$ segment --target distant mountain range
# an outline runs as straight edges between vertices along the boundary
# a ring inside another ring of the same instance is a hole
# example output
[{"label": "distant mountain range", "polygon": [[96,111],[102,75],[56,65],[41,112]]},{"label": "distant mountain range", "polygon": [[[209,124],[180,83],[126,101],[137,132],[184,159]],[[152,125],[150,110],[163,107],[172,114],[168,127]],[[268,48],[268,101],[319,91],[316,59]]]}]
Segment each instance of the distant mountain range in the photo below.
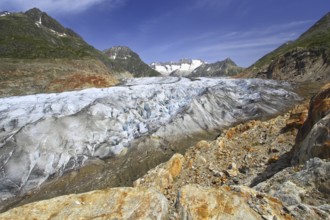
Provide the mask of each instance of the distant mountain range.
[{"label": "distant mountain range", "polygon": [[238,66],[230,59],[209,64],[201,60],[182,59],[177,62],[153,63],[150,66],[143,62],[137,53],[124,46],[113,47],[104,51],[99,51],[87,43],[76,33],[72,30],[64,27],[54,19],[36,7],[23,13],[0,12],[0,97],[18,95],[66,91],[94,87],[107,87],[117,84],[121,79],[129,77],[164,76],[176,76],[195,77],[206,76],[213,77],[238,75],[234,77],[255,77],[306,82],[310,80],[319,81],[328,81],[330,73],[330,13],[327,14],[295,41],[285,43],[277,49],[263,57],[254,64],[245,70]]},{"label": "distant mountain range", "polygon": [[214,63],[209,64],[201,60],[195,59],[197,60],[189,59],[182,59],[177,62],[162,62],[154,63],[150,64],[151,68],[159,72],[164,76],[173,76],[196,77],[202,77],[200,76],[209,77],[216,77],[231,76],[240,73],[244,68],[238,67],[229,57],[223,61],[219,61]]}]

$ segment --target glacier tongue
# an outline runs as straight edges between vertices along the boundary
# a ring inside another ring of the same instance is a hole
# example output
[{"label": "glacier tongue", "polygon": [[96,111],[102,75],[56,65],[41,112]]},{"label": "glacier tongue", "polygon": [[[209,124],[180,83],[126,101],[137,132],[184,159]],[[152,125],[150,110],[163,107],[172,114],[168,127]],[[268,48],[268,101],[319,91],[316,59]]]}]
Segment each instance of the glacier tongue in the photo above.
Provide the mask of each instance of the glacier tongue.
[{"label": "glacier tongue", "polygon": [[148,78],[130,79],[122,86],[100,89],[89,89],[80,91],[55,94],[42,94],[18,97],[12,97],[0,99],[0,163],[1,170],[0,181],[0,193],[2,200],[35,188],[41,184],[50,176],[55,174],[60,175],[64,172],[79,168],[90,158],[103,158],[125,154],[132,142],[142,136],[155,135],[170,140],[179,138],[183,134],[219,129],[244,120],[272,115],[294,103],[298,98],[296,94],[291,92],[288,84],[257,79],[240,80],[236,79],[214,79],[202,78],[191,80],[184,78],[167,77],[163,78]]}]

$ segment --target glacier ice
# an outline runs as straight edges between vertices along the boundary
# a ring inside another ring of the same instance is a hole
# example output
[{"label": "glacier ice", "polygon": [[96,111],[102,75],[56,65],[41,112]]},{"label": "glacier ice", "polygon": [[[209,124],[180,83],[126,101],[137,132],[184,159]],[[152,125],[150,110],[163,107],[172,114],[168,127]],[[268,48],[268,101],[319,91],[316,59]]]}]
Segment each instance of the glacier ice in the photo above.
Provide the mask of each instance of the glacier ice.
[{"label": "glacier ice", "polygon": [[193,79],[170,77],[162,78],[147,78],[129,79],[120,86],[100,89],[92,89],[54,94],[41,94],[17,97],[0,98],[0,196],[4,199],[26,192],[37,187],[54,174],[60,175],[65,172],[82,167],[86,161],[92,158],[106,158],[124,154],[131,146],[132,141],[144,136],[155,135],[169,140],[179,138],[183,134],[187,134],[205,130],[219,129],[244,120],[272,115],[293,104],[299,98],[291,89],[290,85],[286,83],[256,79],[247,79],[201,78]]}]

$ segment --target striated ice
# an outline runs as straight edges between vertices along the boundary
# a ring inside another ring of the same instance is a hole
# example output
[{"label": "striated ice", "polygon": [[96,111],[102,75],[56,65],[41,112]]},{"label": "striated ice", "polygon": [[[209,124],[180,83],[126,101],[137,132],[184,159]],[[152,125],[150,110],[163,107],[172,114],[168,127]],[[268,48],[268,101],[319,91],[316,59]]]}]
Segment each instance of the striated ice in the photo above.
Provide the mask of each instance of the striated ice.
[{"label": "striated ice", "polygon": [[43,94],[4,98],[0,99],[0,193],[3,199],[37,187],[50,176],[81,167],[88,160],[96,157],[103,158],[124,154],[131,145],[132,141],[143,136],[152,135],[163,137],[180,138],[180,136],[204,130],[219,129],[244,120],[271,115],[294,103],[299,98],[291,91],[288,84],[257,79],[240,80],[236,79],[217,79],[201,78],[194,80],[173,77],[157,78],[146,78],[130,79],[121,86],[101,89],[88,89],[80,91],[51,94]]}]

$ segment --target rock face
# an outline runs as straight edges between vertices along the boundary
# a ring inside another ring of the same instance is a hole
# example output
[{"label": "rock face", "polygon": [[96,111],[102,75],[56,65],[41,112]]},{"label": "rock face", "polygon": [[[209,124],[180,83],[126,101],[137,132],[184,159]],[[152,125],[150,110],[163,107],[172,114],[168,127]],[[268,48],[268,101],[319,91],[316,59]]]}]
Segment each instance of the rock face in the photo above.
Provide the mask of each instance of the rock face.
[{"label": "rock face", "polygon": [[328,13],[295,41],[286,43],[272,52],[266,55],[259,60],[245,71],[241,76],[248,77],[255,77],[303,82],[314,81],[326,82],[330,80],[330,22],[330,13]]},{"label": "rock face", "polygon": [[259,219],[293,219],[291,216],[284,212],[281,202],[275,199],[259,193],[246,187],[239,186],[233,187],[223,187],[215,188],[203,187],[196,185],[185,185],[180,191],[178,195],[177,206],[180,219],[184,220],[225,219],[231,220],[232,219],[244,219],[248,220]]},{"label": "rock face", "polygon": [[330,125],[330,84],[327,84],[322,88],[320,92],[311,99],[309,108],[308,117],[306,121],[301,128],[297,136],[296,142],[296,146],[293,150],[293,163],[303,163],[309,159],[315,157],[323,158],[325,159],[330,158],[330,133],[329,129]]},{"label": "rock face", "polygon": [[164,76],[170,76],[168,75],[175,76],[187,76],[191,74],[193,70],[205,63],[205,62],[201,60],[182,59],[177,62],[172,62],[154,63],[150,64],[150,67],[155,70],[159,72]]},{"label": "rock face", "polygon": [[[128,171],[132,163],[139,167],[143,164],[152,164],[151,160],[162,157],[170,152],[182,151],[189,140],[202,134],[218,134],[218,129],[253,118],[266,117],[275,114],[293,104],[298,98],[295,93],[290,92],[289,84],[260,80],[210,79],[190,80],[182,78],[145,78],[129,80],[125,85],[106,89],[94,89],[56,94],[42,94],[34,96],[17,97],[1,99],[1,116],[0,125],[2,173],[0,179],[0,190],[3,204],[7,204],[6,199],[11,198],[16,195],[22,195],[38,187],[48,179],[56,179],[69,171],[80,169],[79,178],[74,178],[68,174],[66,183],[73,178],[78,182],[65,185],[65,193],[69,193],[101,187],[105,187],[113,181],[121,180],[128,185],[130,179],[123,174],[121,178],[116,178],[116,174],[109,172],[119,169],[124,173],[125,166]],[[102,160],[108,158],[118,164],[106,168],[102,165],[98,166],[99,172],[90,174],[95,178],[103,179],[96,183],[85,177],[83,172],[80,168],[91,160]],[[128,173],[132,176],[136,175],[133,167]],[[60,192],[62,188],[51,191]]]},{"label": "rock face", "polygon": [[255,77],[261,78],[283,80],[294,81],[298,82],[313,81],[328,81],[330,78],[330,72],[329,61],[325,60],[328,55],[326,51],[322,49],[317,49],[313,48],[309,49],[298,47],[273,60],[269,65],[264,67],[264,69],[256,74]]},{"label": "rock face", "polygon": [[160,76],[161,74],[155,70],[151,68],[145,63],[140,59],[139,55],[127,47],[121,46],[117,46],[111,48],[104,51],[103,52],[110,58],[111,64],[111,70],[116,73],[117,76],[120,76],[120,78],[135,77],[143,77]]},{"label": "rock face", "polygon": [[194,70],[192,72],[189,76],[192,77],[226,77],[233,76],[243,71],[243,68],[239,67],[229,58],[227,58],[227,59],[210,64],[205,63],[198,67]]},{"label": "rock face", "polygon": [[5,213],[0,214],[0,218],[4,220],[33,219],[37,220],[52,219],[136,219],[142,220],[147,219],[152,219],[163,220],[168,219],[168,203],[165,197],[157,191],[151,188],[147,189],[139,188],[113,188],[108,190],[94,191],[82,194],[73,194],[55,198],[50,200],[28,204],[11,210]]}]

